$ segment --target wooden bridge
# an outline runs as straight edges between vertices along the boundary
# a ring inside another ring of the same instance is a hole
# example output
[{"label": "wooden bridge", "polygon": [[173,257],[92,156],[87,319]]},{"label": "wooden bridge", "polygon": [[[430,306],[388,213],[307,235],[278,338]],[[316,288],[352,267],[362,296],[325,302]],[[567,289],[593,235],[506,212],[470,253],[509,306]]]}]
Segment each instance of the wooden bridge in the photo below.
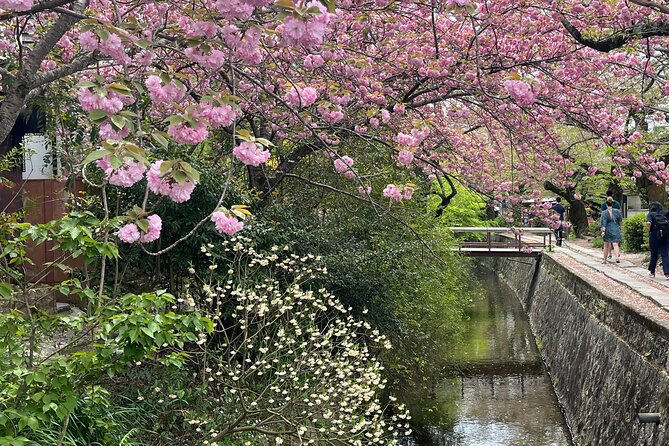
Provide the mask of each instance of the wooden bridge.
[{"label": "wooden bridge", "polygon": [[460,241],[457,250],[465,255],[484,257],[533,257],[539,255],[543,249],[550,249],[554,232],[548,228],[526,228],[504,227],[450,227],[449,229],[457,234],[480,234],[485,235],[485,239],[480,241]]}]

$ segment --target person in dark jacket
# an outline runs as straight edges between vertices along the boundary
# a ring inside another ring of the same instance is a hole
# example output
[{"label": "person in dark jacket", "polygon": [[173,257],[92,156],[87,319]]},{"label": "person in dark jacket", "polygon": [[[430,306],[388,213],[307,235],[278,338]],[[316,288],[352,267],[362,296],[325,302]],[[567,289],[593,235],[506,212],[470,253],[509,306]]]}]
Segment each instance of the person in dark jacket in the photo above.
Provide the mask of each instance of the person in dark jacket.
[{"label": "person in dark jacket", "polygon": [[616,209],[621,210],[621,206],[619,202],[617,200],[613,199],[613,193],[611,190],[607,190],[605,200],[602,202],[601,207],[601,211],[606,211],[607,207],[607,201],[609,197],[611,197],[613,201],[613,209]]},{"label": "person in dark jacket", "polygon": [[649,212],[646,219],[646,224],[649,230],[650,263],[649,264],[649,276],[654,278],[658,258],[662,258],[662,265],[665,278],[669,279],[669,239],[661,237],[657,225],[657,216],[662,215],[667,216],[667,210],[663,209],[662,204],[653,201],[650,205]]},{"label": "person in dark jacket", "polygon": [[557,197],[556,202],[552,204],[552,210],[559,214],[559,222],[560,226],[554,231],[556,236],[556,246],[562,246],[563,234],[563,224],[564,220],[565,208],[561,203],[561,197]]}]

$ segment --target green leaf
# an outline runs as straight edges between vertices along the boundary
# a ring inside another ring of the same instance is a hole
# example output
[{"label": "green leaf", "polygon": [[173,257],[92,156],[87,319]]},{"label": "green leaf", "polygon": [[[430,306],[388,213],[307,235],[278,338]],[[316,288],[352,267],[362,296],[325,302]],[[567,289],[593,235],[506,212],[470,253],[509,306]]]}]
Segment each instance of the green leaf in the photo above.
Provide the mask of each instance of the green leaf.
[{"label": "green leaf", "polygon": [[109,32],[104,29],[100,28],[99,28],[95,30],[95,32],[99,37],[102,41],[106,41],[109,37],[110,36]]},{"label": "green leaf", "polygon": [[337,11],[335,11],[336,4],[336,0],[323,0],[323,3],[326,5],[328,12],[333,14]]},{"label": "green leaf", "polygon": [[237,131],[236,137],[245,141],[253,141],[253,137],[249,131],[245,129],[241,129]]},{"label": "green leaf", "polygon": [[139,47],[143,49],[147,49],[149,47],[150,43],[150,42],[144,39],[141,39],[135,42],[135,44]]},{"label": "green leaf", "polygon": [[173,171],[171,175],[174,180],[179,184],[184,184],[186,180],[189,177],[182,171]]},{"label": "green leaf", "polygon": [[91,153],[84,159],[83,163],[84,165],[92,162],[102,158],[105,156],[110,154],[109,150],[101,149],[95,151]]},{"label": "green leaf", "polygon": [[118,83],[112,83],[107,86],[110,90],[111,90],[121,95],[126,96],[132,96],[132,91],[126,86],[122,84]]},{"label": "green leaf", "polygon": [[117,156],[112,155],[110,158],[110,162],[113,168],[115,169],[119,169],[124,163],[123,159]]},{"label": "green leaf", "polygon": [[97,110],[92,110],[90,113],[90,117],[93,122],[95,123],[99,123],[107,119],[108,115],[104,110],[96,109]]},{"label": "green leaf", "polygon": [[278,0],[274,2],[274,5],[285,9],[294,9],[295,7],[295,3],[291,0]]},{"label": "green leaf", "polygon": [[151,135],[155,142],[156,141],[161,147],[165,148],[168,148],[169,144],[169,142],[167,138],[166,138],[161,134],[157,132],[153,132]]},{"label": "green leaf", "polygon": [[257,138],[255,141],[259,143],[264,146],[269,147],[275,147],[275,145],[270,141],[264,138]]},{"label": "green leaf", "polygon": [[198,183],[200,178],[200,172],[195,169],[188,163],[184,161],[180,161],[182,162],[179,162],[179,170],[183,171],[189,179],[191,179],[193,182]]},{"label": "green leaf", "polygon": [[80,88],[88,88],[95,87],[98,85],[90,81],[80,81],[77,86]]},{"label": "green leaf", "polygon": [[169,160],[166,160],[161,163],[160,168],[160,173],[161,177],[166,175],[172,168],[173,166],[173,162]]},{"label": "green leaf", "polygon": [[148,232],[149,228],[149,221],[146,219],[141,219],[136,222],[137,227],[142,231],[144,232]]},{"label": "green leaf", "polygon": [[7,300],[11,299],[12,295],[12,288],[10,284],[6,282],[0,282],[0,297]]},{"label": "green leaf", "polygon": [[117,130],[121,130],[126,124],[126,120],[122,116],[116,115],[112,115],[111,118],[112,123],[113,127]]}]

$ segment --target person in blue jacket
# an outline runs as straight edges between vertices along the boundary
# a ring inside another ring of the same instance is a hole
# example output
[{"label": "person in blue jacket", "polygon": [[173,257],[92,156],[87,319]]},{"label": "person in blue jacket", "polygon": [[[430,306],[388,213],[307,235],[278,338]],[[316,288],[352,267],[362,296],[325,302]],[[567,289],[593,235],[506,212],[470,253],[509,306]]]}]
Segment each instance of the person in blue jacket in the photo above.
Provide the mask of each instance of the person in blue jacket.
[{"label": "person in blue jacket", "polygon": [[604,257],[602,263],[606,264],[608,259],[610,249],[613,248],[616,263],[620,263],[620,250],[619,245],[622,240],[621,226],[622,224],[622,214],[620,210],[613,208],[613,198],[608,196],[606,203],[606,210],[602,212],[601,223],[601,231],[604,242]]},{"label": "person in blue jacket", "polygon": [[[606,191],[606,197],[604,201],[603,201],[601,205],[601,209],[602,213],[606,211],[607,207],[606,203],[609,197],[613,200],[613,209],[616,209],[621,210],[621,206],[619,202],[616,200],[612,198],[614,192],[610,189]],[[605,243],[605,248],[607,244],[608,246],[609,258],[611,257],[611,251],[612,253],[611,245],[606,242]]]}]

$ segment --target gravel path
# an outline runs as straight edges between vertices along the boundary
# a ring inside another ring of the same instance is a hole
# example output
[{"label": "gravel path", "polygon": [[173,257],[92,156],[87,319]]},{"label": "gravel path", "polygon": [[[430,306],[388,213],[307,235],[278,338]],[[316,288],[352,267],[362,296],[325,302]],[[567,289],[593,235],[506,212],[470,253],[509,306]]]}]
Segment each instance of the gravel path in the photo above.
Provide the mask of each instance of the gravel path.
[{"label": "gravel path", "polygon": [[669,295],[669,288],[664,284],[635,273],[630,273],[629,269],[614,263],[600,266],[604,268],[612,268],[612,273],[619,276],[623,281],[615,280],[606,274],[580,262],[564,251],[552,253],[551,256],[563,266],[582,277],[587,278],[589,282],[599,289],[606,291],[642,315],[669,327],[669,311],[641,292],[634,289],[624,281],[626,275],[634,274],[633,280],[641,282],[645,285],[656,289]]}]

